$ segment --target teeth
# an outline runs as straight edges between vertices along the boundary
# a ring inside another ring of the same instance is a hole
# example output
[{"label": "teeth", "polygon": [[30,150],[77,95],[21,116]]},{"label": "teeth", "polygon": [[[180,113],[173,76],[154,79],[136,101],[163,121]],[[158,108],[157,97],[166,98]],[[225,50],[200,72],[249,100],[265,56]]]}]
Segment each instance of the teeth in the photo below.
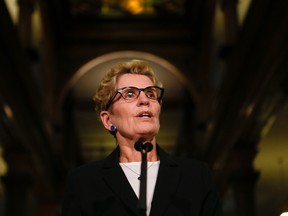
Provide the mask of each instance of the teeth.
[{"label": "teeth", "polygon": [[141,113],[141,117],[149,117],[150,115],[146,113],[142,114]]}]

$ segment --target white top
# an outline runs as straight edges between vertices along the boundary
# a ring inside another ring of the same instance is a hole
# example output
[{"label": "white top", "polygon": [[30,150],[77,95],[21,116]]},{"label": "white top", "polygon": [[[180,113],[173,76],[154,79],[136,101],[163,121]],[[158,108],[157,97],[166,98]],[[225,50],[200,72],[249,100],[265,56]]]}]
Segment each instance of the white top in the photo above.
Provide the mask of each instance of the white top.
[{"label": "white top", "polygon": [[[140,186],[140,181],[138,178],[140,177],[141,169],[141,162],[130,162],[126,163],[119,163],[127,178],[130,184],[138,198],[139,200]],[[149,215],[150,213],[151,208],[151,204],[153,197],[156,182],[160,163],[160,161],[157,161],[153,162],[147,162],[147,209],[146,214]]]}]

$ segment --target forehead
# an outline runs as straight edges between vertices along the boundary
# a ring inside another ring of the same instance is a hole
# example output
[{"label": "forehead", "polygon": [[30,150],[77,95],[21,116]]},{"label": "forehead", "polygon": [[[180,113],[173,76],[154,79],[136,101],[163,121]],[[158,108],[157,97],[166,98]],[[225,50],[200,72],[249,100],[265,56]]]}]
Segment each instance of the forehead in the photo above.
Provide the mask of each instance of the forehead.
[{"label": "forehead", "polygon": [[144,88],[148,86],[152,86],[153,84],[152,80],[147,76],[143,75],[135,74],[125,74],[123,75],[122,75],[117,79],[116,86],[117,89],[120,88],[128,86],[134,86],[140,88]]}]

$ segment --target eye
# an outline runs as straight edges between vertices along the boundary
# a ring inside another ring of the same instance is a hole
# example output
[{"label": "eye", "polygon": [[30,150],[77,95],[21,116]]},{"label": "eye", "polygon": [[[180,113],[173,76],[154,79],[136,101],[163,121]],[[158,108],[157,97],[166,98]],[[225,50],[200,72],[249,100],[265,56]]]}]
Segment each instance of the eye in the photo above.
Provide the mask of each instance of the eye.
[{"label": "eye", "polygon": [[153,88],[149,89],[151,88],[145,90],[147,91],[145,93],[148,98],[153,99],[157,99],[157,91]]},{"label": "eye", "polygon": [[125,99],[132,99],[137,98],[138,93],[138,89],[130,88],[126,88],[128,89],[123,90],[122,94]]}]

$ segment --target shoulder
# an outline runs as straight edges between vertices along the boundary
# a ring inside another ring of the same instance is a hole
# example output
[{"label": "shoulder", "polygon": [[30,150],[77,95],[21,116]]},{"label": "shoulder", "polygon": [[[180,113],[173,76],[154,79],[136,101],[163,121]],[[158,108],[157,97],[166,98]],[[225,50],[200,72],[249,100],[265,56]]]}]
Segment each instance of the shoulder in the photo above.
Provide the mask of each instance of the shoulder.
[{"label": "shoulder", "polygon": [[99,176],[99,175],[101,172],[101,167],[103,167],[104,160],[97,160],[99,161],[95,161],[87,163],[83,165],[78,166],[70,169],[70,171],[68,171],[67,178],[68,179],[73,180],[77,180],[82,179],[91,178],[91,176]]},{"label": "shoulder", "polygon": [[189,179],[192,178],[195,180],[203,181],[203,179],[205,179],[209,181],[213,179],[214,174],[212,168],[204,161],[198,160],[198,159],[181,156],[177,156],[169,154],[162,150],[160,150],[160,165],[165,166],[173,167],[177,169],[184,177]]},{"label": "shoulder", "polygon": [[195,173],[204,175],[207,177],[213,174],[211,173],[213,172],[211,168],[206,162],[198,160],[198,159],[191,158],[178,156],[171,156],[177,165],[179,169],[188,174],[194,175]]},{"label": "shoulder", "polygon": [[159,147],[158,152],[160,156],[160,160],[165,163],[170,165],[171,166],[177,166],[183,169],[192,170],[190,169],[197,170],[204,170],[209,171],[210,169],[210,168],[206,162],[193,158],[191,158],[183,156],[172,155],[164,151],[164,150],[160,148]]},{"label": "shoulder", "polygon": [[179,172],[179,173],[181,184],[186,185],[186,188],[189,192],[189,188],[194,190],[192,191],[198,191],[198,194],[205,194],[209,192],[210,191],[214,191],[215,189],[215,177],[214,172],[210,166],[205,162],[201,161],[197,159],[182,157],[172,156],[173,159],[177,165],[176,166]]},{"label": "shoulder", "polygon": [[182,156],[171,156],[175,161],[177,163],[182,166],[187,167],[189,167],[195,169],[209,169],[209,167],[207,163],[203,161],[193,158],[186,157]]},{"label": "shoulder", "polygon": [[101,171],[102,173],[103,169],[117,166],[118,162],[118,149],[117,147],[114,151],[109,154],[106,158],[93,161],[87,163],[71,169],[68,175],[68,177],[76,177],[76,178],[80,176],[81,178],[91,176],[101,176]]}]

